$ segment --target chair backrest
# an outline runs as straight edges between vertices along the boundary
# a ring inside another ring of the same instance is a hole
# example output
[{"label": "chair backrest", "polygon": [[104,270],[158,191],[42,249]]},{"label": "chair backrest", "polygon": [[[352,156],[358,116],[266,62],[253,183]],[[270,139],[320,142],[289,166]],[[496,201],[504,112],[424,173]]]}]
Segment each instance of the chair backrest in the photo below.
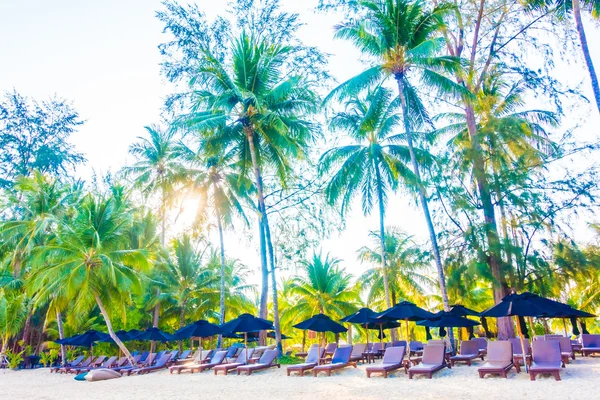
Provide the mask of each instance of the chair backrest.
[{"label": "chair backrest", "polygon": [[221,364],[225,358],[227,353],[227,351],[217,351],[211,359],[210,362],[212,364]]},{"label": "chair backrest", "polygon": [[460,348],[460,354],[463,355],[471,355],[475,354],[475,355],[479,353],[479,344],[477,341],[471,340],[467,340],[465,341],[461,341]]},{"label": "chair backrest", "polygon": [[98,365],[103,363],[107,358],[107,356],[99,356],[94,360],[93,365]]},{"label": "chair backrest", "polygon": [[390,347],[386,350],[384,354],[382,364],[394,364],[401,363],[404,358],[405,354],[405,349],[404,345],[399,347]]},{"label": "chair backrest", "polygon": [[475,338],[471,340],[475,340],[478,344],[480,350],[484,350],[488,348],[488,342],[486,338]]},{"label": "chair backrest", "polygon": [[313,344],[308,350],[305,362],[308,363],[318,363],[320,353],[323,351],[324,353],[324,348],[320,348],[318,344]]},{"label": "chair backrest", "polygon": [[582,334],[581,336],[582,346],[585,347],[600,347],[600,335],[596,334]]},{"label": "chair backrest", "polygon": [[103,368],[107,368],[113,365],[117,359],[119,357],[113,356],[103,362],[102,366]]},{"label": "chair backrest", "polygon": [[258,362],[258,364],[265,365],[271,365],[278,355],[278,350],[269,349],[264,351]]},{"label": "chair backrest", "polygon": [[[423,343],[419,341],[411,341],[409,347],[410,345],[410,351],[417,351],[423,349],[424,347]],[[395,346],[393,347],[397,347],[399,346]]]},{"label": "chair backrest", "polygon": [[249,348],[247,349],[243,349],[237,357],[235,361],[237,363],[247,363],[248,359],[252,357],[254,350],[253,348]]},{"label": "chair backrest", "polygon": [[[512,345],[512,350],[514,355],[522,355],[523,351],[520,338],[510,338],[509,340]],[[530,354],[531,352],[531,347],[530,343],[528,339],[524,338],[523,341],[523,346],[525,349],[525,354]]]},{"label": "chair backrest", "polygon": [[141,354],[140,361],[142,361],[142,362],[146,360],[146,359],[150,353],[147,351],[146,351]]},{"label": "chair backrest", "polygon": [[429,344],[423,348],[422,364],[432,364],[436,365],[444,363],[445,353],[445,345],[441,344]]},{"label": "chair backrest", "polygon": [[93,361],[93,357],[88,357],[87,359],[77,366],[85,367],[89,366],[92,362]]},{"label": "chair backrest", "polygon": [[238,349],[239,348],[231,346],[233,347],[229,347],[228,351],[227,349],[226,357],[229,358],[234,357],[232,356],[236,355]]},{"label": "chair backrest", "polygon": [[126,356],[122,356],[124,357],[119,358],[117,362],[116,361],[116,366],[119,367],[126,365],[128,362],[128,360]]},{"label": "chair backrest", "polygon": [[532,357],[534,362],[561,362],[562,358],[561,355],[560,345],[558,341],[554,340],[539,340],[532,343]]},{"label": "chair backrest", "polygon": [[333,353],[338,347],[339,346],[335,343],[330,343],[326,345],[325,352],[328,353]]},{"label": "chair backrest", "polygon": [[561,337],[566,337],[562,335],[552,334],[547,334],[545,335],[544,336],[546,340],[551,339],[557,339]]},{"label": "chair backrest", "polygon": [[179,350],[174,350],[170,352],[171,359],[175,359],[178,358],[179,352]]},{"label": "chair backrest", "polygon": [[68,364],[72,366],[76,366],[80,364],[83,361],[84,357],[85,356],[79,356],[70,362]]},{"label": "chair backrest", "polygon": [[185,359],[189,357],[192,351],[192,350],[187,349],[189,350],[184,350],[179,357],[179,359]]},{"label": "chair backrest", "polygon": [[559,345],[561,352],[570,353],[573,351],[571,342],[569,338],[568,337],[564,337],[559,337],[553,338],[550,340],[557,340],[559,343]]},{"label": "chair backrest", "polygon": [[374,342],[371,348],[371,352],[378,352],[384,349],[384,344],[380,342],[376,342],[375,344]]},{"label": "chair backrest", "polygon": [[169,361],[171,357],[170,353],[163,353],[163,355],[159,358],[158,358],[156,362],[155,367],[160,367],[165,366],[165,364]]},{"label": "chair backrest", "polygon": [[146,365],[152,365],[156,359],[156,357],[157,353],[150,353],[143,362]]},{"label": "chair backrest", "polygon": [[445,340],[430,340],[426,343],[429,344],[444,344],[445,346],[446,342]]},{"label": "chair backrest", "polygon": [[167,351],[159,351],[155,356],[155,360],[157,360],[163,356],[166,352]]},{"label": "chair backrest", "polygon": [[489,362],[501,362],[508,363],[512,361],[513,355],[513,346],[511,342],[506,340],[496,341],[490,342],[488,348],[487,357]]},{"label": "chair backrest", "polygon": [[332,360],[332,364],[337,363],[348,363],[352,353],[352,346],[343,346],[345,347],[340,347],[336,349],[333,355]]},{"label": "chair backrest", "polygon": [[542,341],[546,339],[544,335],[536,335],[533,337],[533,341],[535,341],[542,340]]},{"label": "chair backrest", "polygon": [[357,343],[359,344],[355,344],[352,348],[352,352],[351,355],[354,356],[362,356],[362,355],[366,350],[366,346],[368,346],[364,343]]}]

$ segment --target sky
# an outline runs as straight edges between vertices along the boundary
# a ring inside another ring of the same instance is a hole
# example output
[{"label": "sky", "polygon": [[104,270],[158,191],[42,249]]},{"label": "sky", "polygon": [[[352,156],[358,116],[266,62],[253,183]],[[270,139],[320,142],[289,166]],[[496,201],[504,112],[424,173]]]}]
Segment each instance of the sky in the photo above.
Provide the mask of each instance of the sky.
[{"label": "sky", "polygon": [[[143,126],[160,122],[160,110],[165,98],[171,91],[171,87],[160,74],[160,56],[157,46],[168,39],[155,15],[161,5],[159,0],[114,0],[92,1],[70,0],[0,0],[0,91],[15,89],[22,94],[38,99],[45,99],[54,95],[71,100],[86,122],[71,139],[77,150],[85,154],[89,162],[76,170],[79,176],[88,177],[95,171],[100,174],[117,170],[133,160],[127,154],[129,145],[145,132]],[[306,25],[300,32],[301,39],[308,45],[316,45],[331,56],[329,60],[330,73],[340,81],[350,78],[363,69],[355,49],[347,42],[333,39],[333,25],[341,20],[341,16],[312,12],[317,0],[282,0],[286,10],[299,12]],[[378,215],[363,217],[358,204],[349,215],[345,231],[326,240],[321,245],[322,250],[343,259],[343,267],[358,276],[366,267],[356,262],[356,250],[368,242],[368,232],[378,228]],[[401,196],[394,196],[389,202],[386,225],[402,227],[423,242],[427,233],[422,214],[413,201]],[[598,136],[599,119],[585,107],[568,111],[570,125],[581,124],[577,132],[588,140]],[[258,270],[259,260],[256,246],[229,232],[225,241],[232,243],[230,255],[239,258],[254,271]],[[585,91],[589,84],[581,63],[574,66],[573,60],[563,60],[558,72],[574,85],[581,84]],[[586,20],[593,60],[600,70],[600,33]],[[199,4],[211,18],[225,10],[226,0],[197,0]],[[258,282],[257,275],[250,280]]]}]

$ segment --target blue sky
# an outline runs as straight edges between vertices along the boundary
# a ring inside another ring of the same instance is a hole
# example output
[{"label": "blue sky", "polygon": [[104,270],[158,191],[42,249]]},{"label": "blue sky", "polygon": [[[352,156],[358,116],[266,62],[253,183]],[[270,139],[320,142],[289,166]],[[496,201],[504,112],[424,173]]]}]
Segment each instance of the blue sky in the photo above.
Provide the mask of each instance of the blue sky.
[{"label": "blue sky", "polygon": [[[110,0],[98,1],[64,0],[0,0],[0,90],[16,89],[20,93],[40,99],[55,95],[69,99],[87,122],[73,138],[73,144],[90,160],[77,173],[88,178],[93,170],[103,173],[117,170],[130,160],[127,155],[128,145],[144,133],[143,126],[160,121],[160,109],[171,88],[160,75],[158,44],[165,40],[161,24],[155,17],[155,11],[161,7],[159,0]],[[299,34],[307,44],[318,45],[330,55],[330,71],[340,81],[356,74],[362,67],[351,44],[333,40],[332,26],[342,18],[335,15],[316,14],[311,10],[317,0],[283,0],[287,10],[300,12],[302,20],[308,24]],[[345,232],[324,242],[322,248],[345,260],[344,266],[354,274],[365,268],[356,262],[355,251],[366,243],[368,231],[377,228],[377,216],[363,217],[357,205],[349,216]],[[426,238],[426,232],[421,212],[406,198],[398,196],[390,200],[387,224],[403,227],[418,238]],[[567,127],[579,124],[577,134],[584,140],[597,140],[600,122],[597,114],[586,106],[568,111]],[[574,60],[562,60],[558,72],[573,85],[580,84],[591,95],[583,64]],[[253,268],[258,265],[257,246],[230,233],[226,240],[236,244],[236,254],[244,263]],[[600,70],[600,34],[586,21],[594,60]],[[225,9],[225,0],[199,1],[199,5],[210,15],[215,15]]]}]

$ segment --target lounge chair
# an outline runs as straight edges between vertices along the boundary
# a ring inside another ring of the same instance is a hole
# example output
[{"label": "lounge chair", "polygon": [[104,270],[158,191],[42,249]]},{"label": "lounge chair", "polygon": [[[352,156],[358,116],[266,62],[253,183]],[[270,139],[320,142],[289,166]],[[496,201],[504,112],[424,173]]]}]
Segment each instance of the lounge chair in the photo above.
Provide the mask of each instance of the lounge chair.
[{"label": "lounge chair", "polygon": [[422,342],[418,341],[411,341],[409,345],[409,357],[413,355],[421,355],[423,351],[424,346]]},{"label": "lounge chair", "polygon": [[150,354],[150,352],[149,351],[145,351],[141,353],[140,357],[139,362],[145,362],[147,358]]},{"label": "lounge chair", "polygon": [[600,335],[596,334],[582,334],[581,336],[582,346],[581,351],[584,356],[588,356],[594,354],[600,353]]},{"label": "lounge chair", "polygon": [[69,367],[75,367],[79,365],[84,360],[84,356],[78,356],[78,357],[71,361],[64,364],[65,365],[53,367],[50,370],[51,374],[53,372],[59,372],[61,369]]},{"label": "lounge chair", "polygon": [[78,369],[84,368],[88,368],[86,367],[90,366],[94,359],[93,357],[89,357],[86,359],[78,365],[74,366],[67,366],[62,368],[57,372],[64,373],[69,373],[74,372],[75,369],[80,368]]},{"label": "lounge chair", "polygon": [[192,350],[188,349],[189,350],[185,350],[179,354],[179,356],[175,358],[176,361],[185,360],[190,357],[191,353],[192,355]]},{"label": "lounge chair", "polygon": [[446,354],[446,349],[445,345],[431,344],[424,347],[423,351],[422,362],[418,365],[412,366],[408,371],[409,379],[412,379],[414,375],[419,374],[426,375],[431,380],[433,373],[434,373],[446,367],[451,367],[446,363],[445,352]]},{"label": "lounge chair", "polygon": [[365,358],[365,354],[367,351],[367,345],[363,343],[358,343],[360,344],[355,344],[352,348],[350,359],[351,362],[363,362]]},{"label": "lounge chair", "polygon": [[384,378],[387,378],[389,373],[402,368],[407,372],[408,366],[404,359],[405,353],[405,346],[399,347],[390,347],[386,349],[384,354],[382,363],[377,365],[369,366],[366,369],[366,374],[369,379],[372,373],[382,373]]},{"label": "lounge chair", "polygon": [[127,373],[127,375],[136,374],[140,375],[146,373],[147,373],[161,369],[164,369],[168,367],[168,363],[170,358],[170,353],[165,353],[159,358],[158,358],[155,364],[140,368],[123,371],[121,371],[122,374]]},{"label": "lounge chair", "polygon": [[488,344],[488,340],[485,338],[475,338],[471,340],[476,340],[479,345],[479,353],[485,357],[487,354]]},{"label": "lounge chair", "polygon": [[133,365],[129,363],[129,359],[128,361],[127,357],[125,363],[122,364],[117,366],[118,367],[111,368],[113,371],[120,372],[124,370],[133,369],[137,368],[140,366],[138,364],[140,363],[141,355],[139,354],[137,355],[132,357],[133,361]]},{"label": "lounge chair", "polygon": [[334,353],[332,359],[331,364],[319,365],[313,368],[313,376],[316,378],[319,372],[326,372],[328,376],[331,376],[331,372],[335,370],[342,369],[350,366],[357,367],[356,362],[351,362],[350,357],[352,353],[352,346],[346,346],[337,348]]},{"label": "lounge chair", "polygon": [[562,365],[563,369],[569,362],[570,357],[575,361],[575,354],[572,347],[570,338],[565,337],[561,336],[559,337],[555,337],[547,338],[547,340],[554,340],[559,342],[559,346],[561,351]]},{"label": "lounge chair", "polygon": [[305,371],[311,370],[318,365],[320,359],[324,356],[325,352],[325,348],[322,348],[315,344],[310,347],[308,352],[304,363],[299,364],[291,365],[287,367],[287,376],[290,376],[291,372],[298,372],[302,377]]},{"label": "lounge chair", "polygon": [[86,368],[79,368],[76,370],[76,374],[78,374],[82,372],[88,372],[95,369],[104,368],[110,368],[117,360],[117,356],[113,356],[103,361],[99,364],[96,362],[100,361],[98,359],[94,362],[94,366],[90,366]]},{"label": "lounge chair", "polygon": [[529,369],[530,378],[533,382],[538,374],[551,374],[557,381],[561,380],[560,375],[560,371],[562,364],[562,357],[559,342],[555,340],[539,340],[532,343],[532,363]]},{"label": "lounge chair", "polygon": [[238,347],[232,346],[227,351],[226,359],[226,363],[230,363],[235,362],[235,360],[239,355],[242,349],[242,347]]},{"label": "lounge chair", "polygon": [[458,355],[450,357],[450,363],[452,367],[458,362],[466,362],[468,366],[471,366],[473,360],[481,356],[483,362],[484,356],[479,352],[479,342],[471,340],[466,341],[461,341],[460,351]]},{"label": "lounge chair", "polygon": [[519,365],[513,363],[513,347],[511,341],[495,341],[489,343],[488,352],[488,361],[484,364],[478,367],[479,378],[483,378],[487,374],[498,374],[507,379],[507,374],[514,365],[518,373],[520,370]]},{"label": "lounge chair", "polygon": [[330,343],[326,345],[325,350],[325,356],[332,356],[338,347],[337,343]]},{"label": "lounge chair", "polygon": [[385,350],[384,343],[378,342],[374,343],[373,342],[371,349],[369,350],[369,354],[373,356],[372,357],[376,358],[381,357]]},{"label": "lounge chair", "polygon": [[214,374],[217,375],[219,371],[223,371],[226,376],[229,371],[235,369],[240,366],[247,364],[247,362],[252,356],[254,349],[243,349],[239,354],[235,361],[236,362],[223,364],[218,365],[213,368]]},{"label": "lounge chair", "polygon": [[524,366],[525,361],[529,366],[531,363],[531,345],[528,339],[524,339],[523,344],[524,349],[525,347],[525,355],[523,355],[523,351],[520,338],[511,338],[509,340],[512,345],[513,358],[513,362],[516,364],[521,365],[522,362]]},{"label": "lounge chair", "polygon": [[184,371],[189,371],[192,373],[197,370],[200,372],[213,367],[220,364],[224,361],[227,351],[220,351],[215,353],[211,360],[207,362],[203,359],[201,359],[201,356],[193,362],[189,362],[185,364],[171,366],[169,369],[170,373],[176,372],[179,374]]},{"label": "lounge chair", "polygon": [[253,372],[258,371],[275,367],[280,368],[280,364],[274,362],[278,355],[278,350],[269,349],[265,350],[259,360],[254,364],[240,366],[236,368],[238,376],[243,372],[247,372],[248,376]]}]

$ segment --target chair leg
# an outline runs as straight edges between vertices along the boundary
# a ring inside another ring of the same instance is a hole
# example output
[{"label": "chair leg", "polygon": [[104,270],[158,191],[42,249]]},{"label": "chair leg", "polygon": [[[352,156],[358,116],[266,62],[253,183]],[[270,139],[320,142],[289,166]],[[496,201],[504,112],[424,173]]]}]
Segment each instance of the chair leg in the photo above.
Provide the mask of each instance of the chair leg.
[{"label": "chair leg", "polygon": [[560,381],[561,379],[560,375],[560,371],[556,371],[551,375],[553,375],[556,381]]},{"label": "chair leg", "polygon": [[536,380],[535,373],[531,371],[529,372],[530,376],[530,380],[532,381],[535,381]]}]

